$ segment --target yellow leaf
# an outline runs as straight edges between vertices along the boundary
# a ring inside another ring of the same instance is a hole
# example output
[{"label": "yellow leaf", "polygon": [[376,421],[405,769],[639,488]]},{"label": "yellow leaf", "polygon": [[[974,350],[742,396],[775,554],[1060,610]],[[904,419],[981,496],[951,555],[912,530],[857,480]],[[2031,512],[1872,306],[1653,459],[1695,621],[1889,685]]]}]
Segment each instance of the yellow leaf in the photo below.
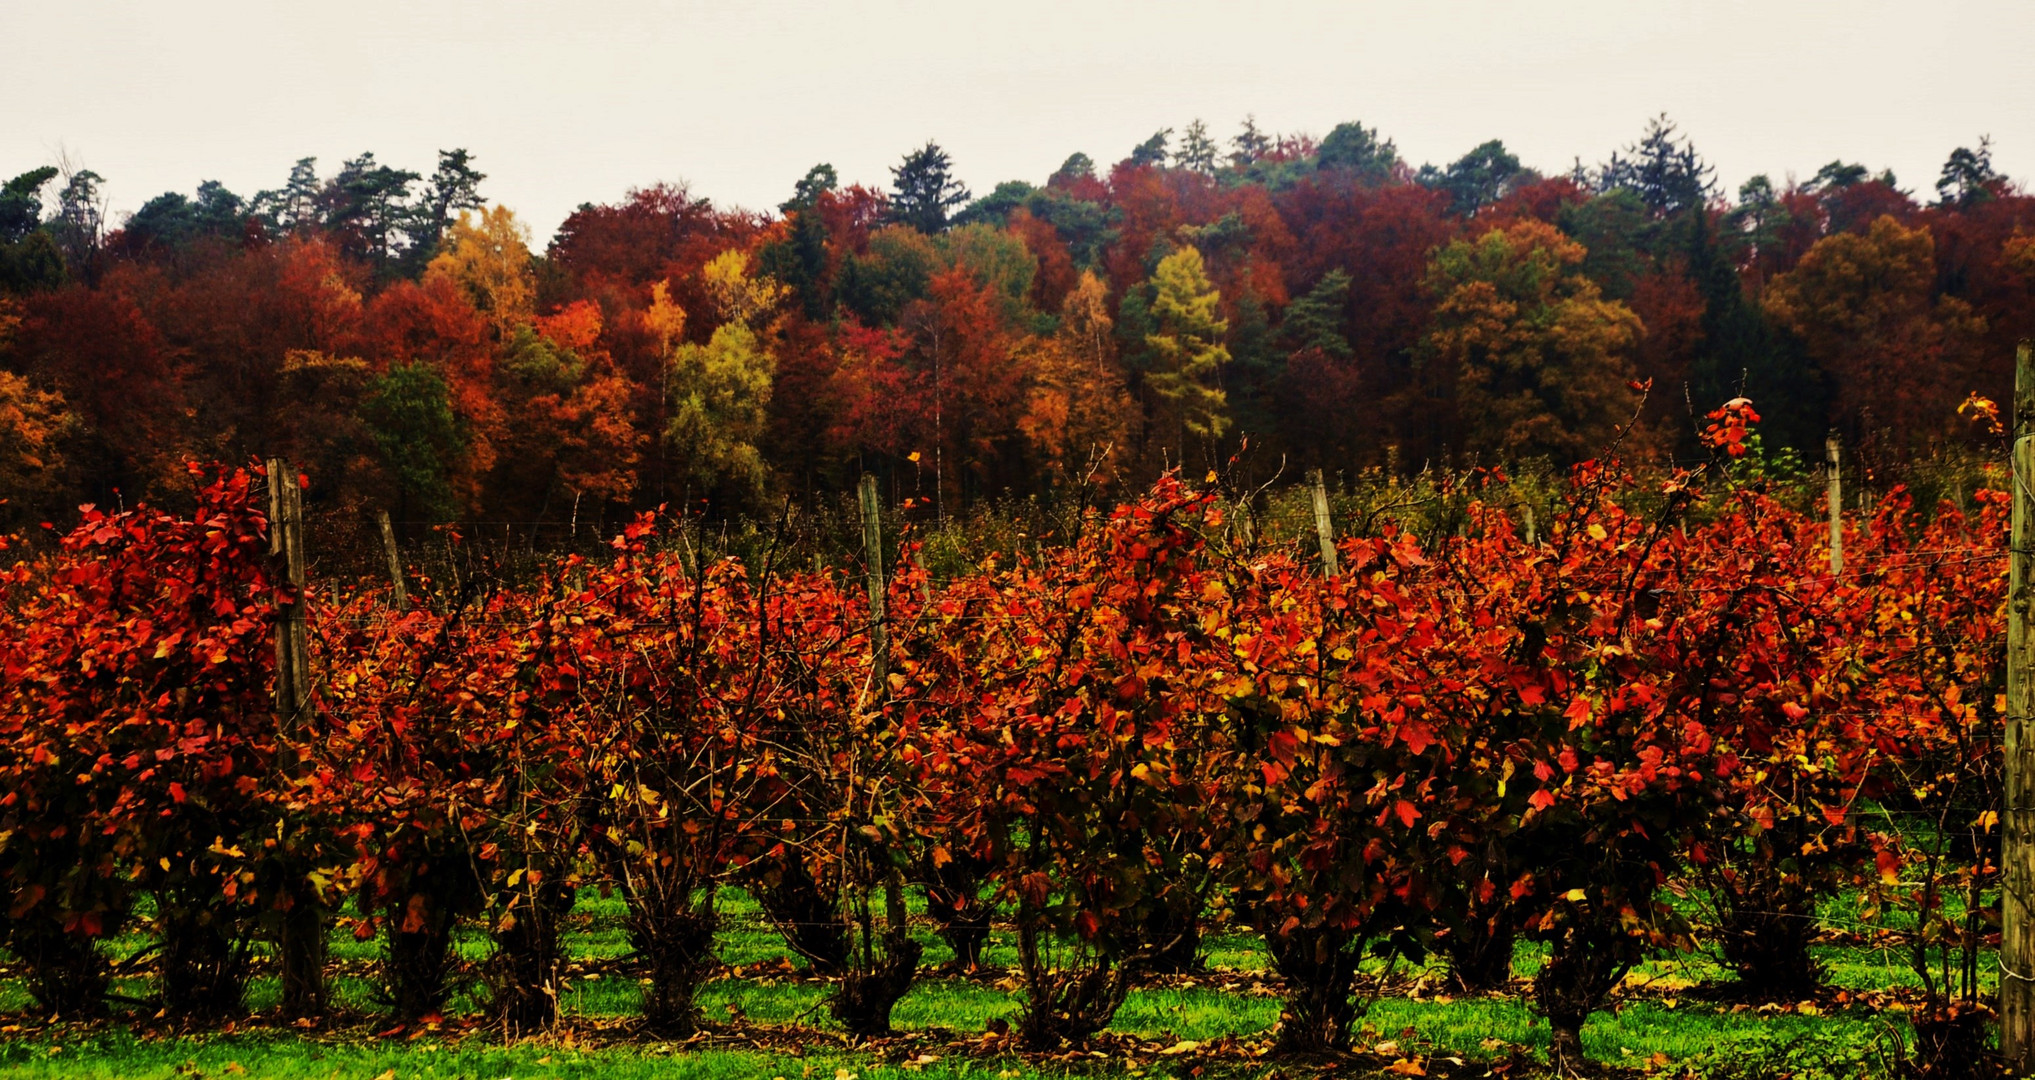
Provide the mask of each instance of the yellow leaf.
[{"label": "yellow leaf", "polygon": [[1606,539],[1607,533],[1601,524],[1591,523],[1586,530],[1591,539],[1599,541]]},{"label": "yellow leaf", "polygon": [[1569,901],[1574,902],[1579,902],[1585,899],[1587,894],[1582,888],[1573,888],[1565,893],[1564,898]]}]

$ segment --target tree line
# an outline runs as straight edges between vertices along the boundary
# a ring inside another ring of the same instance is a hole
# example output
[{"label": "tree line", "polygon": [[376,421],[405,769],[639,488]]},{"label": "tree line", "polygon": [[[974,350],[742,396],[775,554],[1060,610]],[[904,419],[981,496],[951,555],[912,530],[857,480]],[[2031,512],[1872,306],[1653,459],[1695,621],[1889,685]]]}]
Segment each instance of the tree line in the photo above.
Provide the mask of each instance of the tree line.
[{"label": "tree line", "polygon": [[1202,123],[1160,131],[1109,168],[1077,152],[1048,177],[969,193],[936,142],[909,152],[884,187],[848,184],[822,163],[772,213],[723,208],[679,185],[657,184],[573,212],[541,253],[509,208],[488,205],[473,156],[446,150],[429,176],[360,155],[325,177],[305,158],[278,188],[243,197],[211,181],[108,222],[98,175],[70,166],[35,168],[0,187],[0,512],[17,529],[82,502],[189,501],[183,462],[285,455],[308,471],[313,509],[344,514],[383,509],[408,522],[615,520],[659,504],[733,515],[844,490],[864,471],[938,515],[997,496],[1055,496],[1091,482],[1135,492],[1169,467],[1229,463],[1256,476],[1581,459],[1616,436],[1625,455],[1666,461],[1695,452],[1698,405],[1749,395],[1767,414],[1762,454],[1802,452],[1834,426],[1882,460],[1901,460],[1962,437],[1954,409],[1971,392],[2004,399],[2011,341],[2035,330],[2035,201],[1993,167],[1989,143],[1953,151],[1927,196],[1856,163],[1833,162],[1808,179],[1755,177],[1727,196],[1692,143],[1663,118],[1600,165],[1542,174],[1494,140],[1445,165],[1411,166],[1377,130],[1346,122],[1322,137],[1270,134],[1249,121],[1225,144]]}]

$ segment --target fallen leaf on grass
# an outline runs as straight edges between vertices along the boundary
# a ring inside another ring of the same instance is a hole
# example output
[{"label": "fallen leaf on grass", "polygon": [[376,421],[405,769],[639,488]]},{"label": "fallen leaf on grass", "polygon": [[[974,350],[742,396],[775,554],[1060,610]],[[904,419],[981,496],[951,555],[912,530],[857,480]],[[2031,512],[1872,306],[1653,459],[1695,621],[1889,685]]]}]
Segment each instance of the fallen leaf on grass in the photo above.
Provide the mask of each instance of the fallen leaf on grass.
[{"label": "fallen leaf on grass", "polygon": [[1198,1048],[1200,1044],[1193,1040],[1182,1040],[1160,1051],[1161,1055],[1177,1055],[1190,1052]]},{"label": "fallen leaf on grass", "polygon": [[1410,1076],[1427,1076],[1426,1072],[1417,1058],[1410,1059],[1402,1058],[1385,1067],[1385,1071],[1392,1074]]}]

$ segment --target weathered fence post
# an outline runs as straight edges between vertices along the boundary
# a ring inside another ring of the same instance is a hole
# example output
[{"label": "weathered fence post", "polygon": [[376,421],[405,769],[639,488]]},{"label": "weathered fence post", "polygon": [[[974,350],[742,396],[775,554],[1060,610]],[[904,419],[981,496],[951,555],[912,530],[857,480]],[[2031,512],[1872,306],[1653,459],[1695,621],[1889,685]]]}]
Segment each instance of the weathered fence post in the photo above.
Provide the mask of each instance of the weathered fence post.
[{"label": "weathered fence post", "polygon": [[881,517],[876,477],[866,473],[861,476],[859,491],[867,569],[867,583],[870,611],[872,661],[875,692],[880,696],[887,695],[887,642]]},{"label": "weathered fence post", "polygon": [[1321,556],[1324,577],[1336,577],[1340,570],[1324,477],[1320,469],[1310,470],[1309,477],[1311,483],[1313,509]]},{"label": "weathered fence post", "polygon": [[[304,598],[307,580],[301,490],[295,473],[283,458],[269,458],[266,464],[270,501],[271,556],[291,591],[290,600],[278,608],[275,631],[275,708],[280,734],[291,734],[303,725],[311,696]],[[284,1014],[302,1019],[322,1015],[328,1007],[324,972],[326,928],[322,900],[306,877],[294,873],[286,888],[289,905],[281,917],[277,943]]]},{"label": "weathered fence post", "polygon": [[2031,571],[2035,571],[2035,555],[2031,555],[2031,527],[2035,522],[2035,410],[2035,345],[2025,339],[2019,345],[2016,358],[2011,471],[2012,499],[2004,768],[2002,931],[2000,954],[2001,1045],[2011,1075],[2025,1076],[2035,1069],[2035,924],[2031,924],[2031,901],[2035,901],[2035,812],[2035,748],[2030,745],[2028,728],[2035,710],[2035,596],[2031,596]]},{"label": "weathered fence post", "polygon": [[396,540],[390,517],[386,510],[377,510],[377,517],[381,539],[385,554],[392,586],[392,599],[394,608],[399,612],[407,610],[407,592]]},{"label": "weathered fence post", "polygon": [[1830,569],[1833,576],[1841,575],[1843,570],[1842,513],[1842,498],[1840,469],[1841,449],[1838,433],[1832,432],[1826,438],[1827,505],[1829,529]]},{"label": "weathered fence post", "polygon": [[269,458],[267,464],[270,505],[271,556],[292,592],[290,601],[279,606],[275,630],[276,673],[275,707],[279,722],[287,731],[300,723],[309,697],[309,678],[302,594],[306,583],[301,492],[297,478],[283,458]]}]

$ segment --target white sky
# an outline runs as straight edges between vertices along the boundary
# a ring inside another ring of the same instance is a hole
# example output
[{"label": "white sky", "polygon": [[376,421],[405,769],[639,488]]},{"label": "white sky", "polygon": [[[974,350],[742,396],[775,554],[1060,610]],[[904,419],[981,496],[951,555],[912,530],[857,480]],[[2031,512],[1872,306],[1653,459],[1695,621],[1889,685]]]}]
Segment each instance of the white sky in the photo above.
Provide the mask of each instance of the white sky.
[{"label": "white sky", "polygon": [[1528,164],[1555,173],[1634,141],[1650,116],[1666,110],[1732,188],[1752,173],[1807,176],[1833,157],[1895,170],[1903,186],[1927,195],[1950,149],[1992,134],[1997,168],[2035,178],[2035,0],[1316,0],[1304,3],[932,2],[397,0],[127,0],[0,0],[0,177],[52,161],[60,148],[104,176],[116,216],[160,193],[216,178],[241,195],[280,185],[296,157],[317,155],[322,176],[365,149],[384,162],[429,174],[439,147],[466,146],[489,177],[482,193],[517,210],[542,242],[577,203],[616,201],[629,187],[680,179],[721,205],[772,208],[815,161],[833,162],[844,180],[888,186],[890,164],[930,137],[942,142],[977,195],[1004,179],[1042,180],[1073,150],[1112,163],[1156,129],[1203,117],[1224,141],[1249,112],[1268,130],[1320,133],[1349,118],[1380,128],[1412,163],[1447,161],[1497,136]]}]

